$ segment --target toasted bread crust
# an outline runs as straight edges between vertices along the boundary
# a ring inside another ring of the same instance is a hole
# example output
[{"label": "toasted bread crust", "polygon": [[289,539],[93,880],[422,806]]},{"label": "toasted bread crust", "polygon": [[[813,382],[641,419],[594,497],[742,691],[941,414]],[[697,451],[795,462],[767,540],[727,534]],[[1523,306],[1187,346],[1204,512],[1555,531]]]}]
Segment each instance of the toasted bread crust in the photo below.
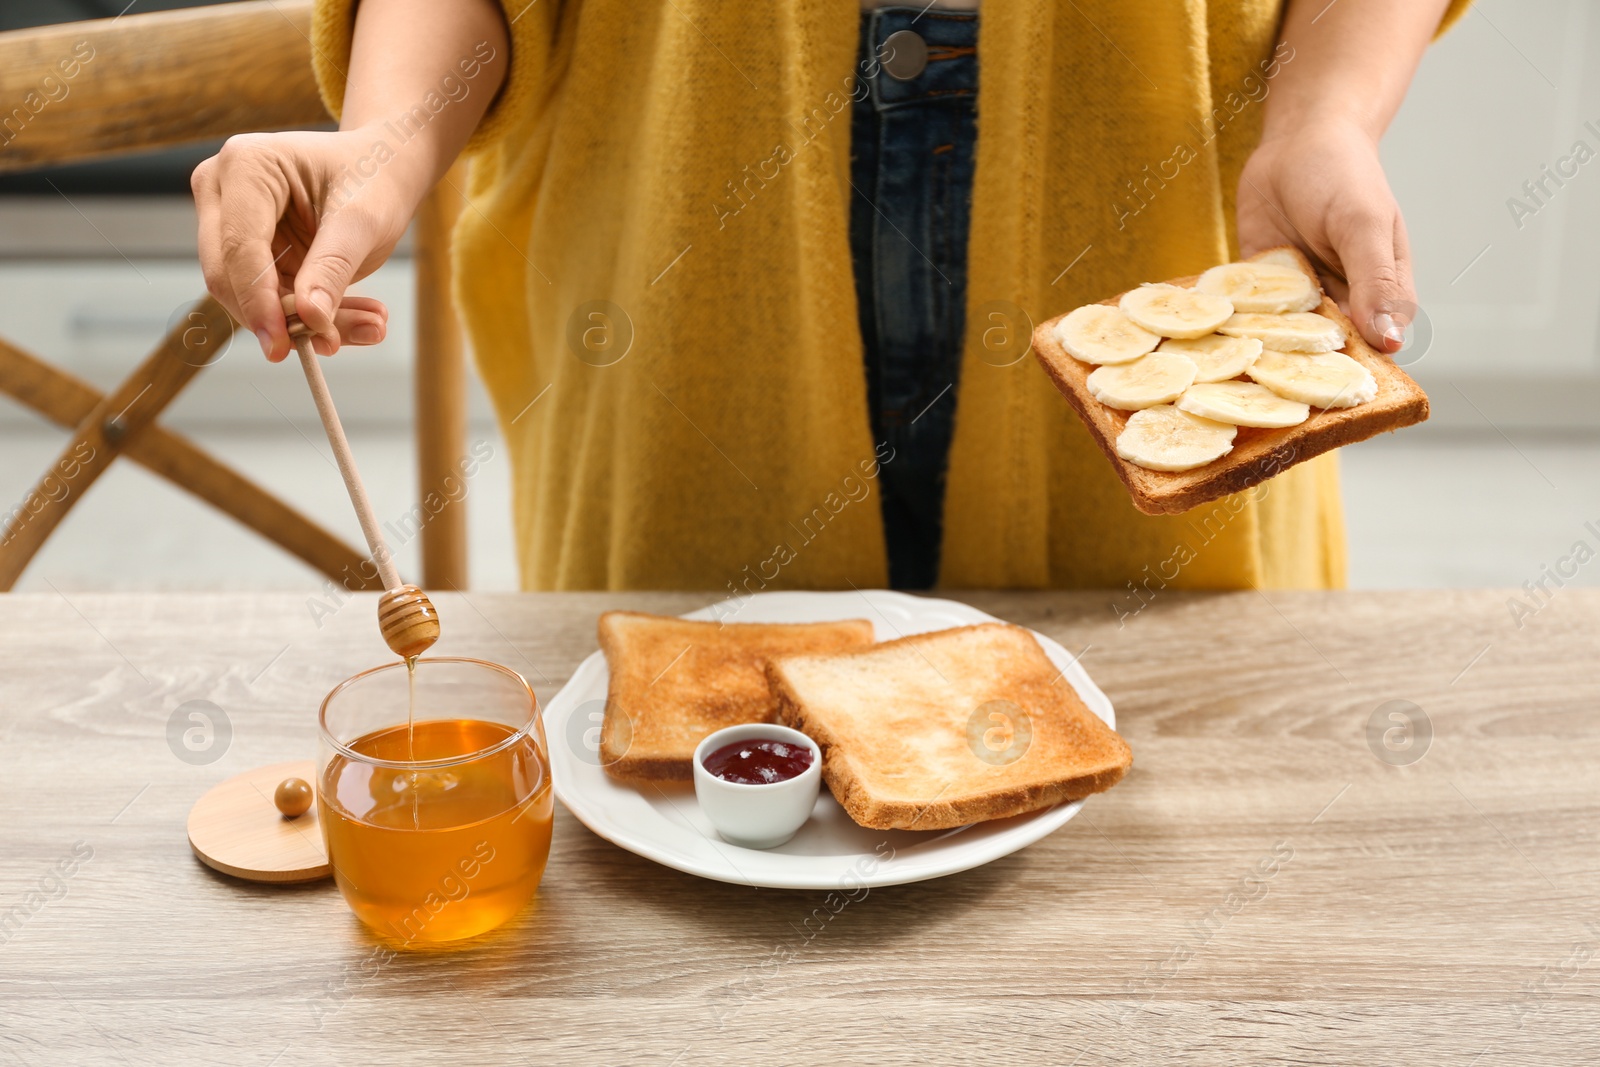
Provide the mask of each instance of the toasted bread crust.
[{"label": "toasted bread crust", "polygon": [[[768,679],[777,698],[780,721],[811,736],[823,751],[823,776],[835,798],[857,824],[874,829],[944,829],[1027,813],[1103,791],[1118,783],[1132,764],[1132,753],[1121,737],[1086,709],[1068,683],[1055,684],[1060,676],[1028,631],[1008,624],[991,623],[901,638],[862,650],[825,657],[775,657],[767,666]],[[960,640],[977,631],[1003,632],[1008,639],[1027,642],[1017,646],[1023,676],[984,681],[992,695],[1009,694],[1032,706],[1036,737],[1047,745],[1050,732],[1068,722],[1079,736],[1086,736],[1082,773],[1066,773],[1060,766],[1030,767],[1024,775],[997,769],[985,788],[946,795],[942,790],[914,799],[888,797],[873,787],[873,752],[852,752],[851,742],[835,727],[842,722],[839,709],[822,706],[806,698],[807,682],[800,676],[827,662],[843,666],[907,648],[925,648]]]},{"label": "toasted bread crust", "polygon": [[739,723],[776,721],[776,704],[763,672],[767,656],[779,653],[830,653],[870,644],[874,637],[872,623],[863,619],[811,624],[717,623],[623,611],[602,613],[598,625],[599,641],[609,669],[608,692],[600,739],[600,760],[612,777],[637,781],[692,781],[692,755],[700,740],[718,728]]},{"label": "toasted bread crust", "polygon": [[[1158,472],[1129,463],[1116,454],[1115,442],[1132,413],[1110,409],[1090,395],[1085,381],[1094,368],[1068,355],[1055,337],[1055,327],[1063,315],[1038,325],[1033,336],[1033,352],[1058,389],[1075,410],[1132,495],[1136,508],[1149,515],[1180,513],[1262,483],[1287,468],[1344,445],[1425,421],[1430,413],[1425,392],[1389,358],[1370,348],[1334,301],[1325,296],[1316,311],[1340,324],[1348,340],[1344,352],[1367,368],[1378,382],[1377,396],[1369,402],[1346,409],[1314,409],[1306,422],[1282,430],[1239,427],[1232,452],[1192,471]],[[1316,281],[1315,270],[1299,251],[1287,246],[1266,251],[1250,259],[1291,254],[1301,269]],[[1173,279],[1169,284],[1191,288],[1199,276]],[[1100,302],[1116,306],[1123,293]]]}]

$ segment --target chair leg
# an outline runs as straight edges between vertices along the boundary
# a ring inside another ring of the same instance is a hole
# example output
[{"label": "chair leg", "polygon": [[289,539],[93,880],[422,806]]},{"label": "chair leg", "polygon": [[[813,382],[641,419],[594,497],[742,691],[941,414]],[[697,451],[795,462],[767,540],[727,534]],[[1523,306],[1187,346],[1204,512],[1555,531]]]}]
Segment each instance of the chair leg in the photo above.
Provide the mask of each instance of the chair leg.
[{"label": "chair leg", "polygon": [[[367,578],[363,572],[373,570],[365,555],[209,455],[185,437],[153,423],[123,443],[123,455],[224,512],[348,589],[380,590],[382,583],[375,577]],[[91,385],[0,339],[0,389],[61,427],[76,429],[105,399]]]},{"label": "chair leg", "polygon": [[122,450],[128,440],[153,421],[233,333],[233,323],[221,306],[208,296],[187,320],[174,327],[139,367],[119,387],[101,401],[79,427],[57,461],[8,517],[0,537],[0,591],[9,591],[49,535]]},{"label": "chair leg", "polygon": [[468,582],[466,488],[462,464],[467,458],[466,372],[462,334],[451,295],[450,236],[462,205],[466,168],[458,162],[426,197],[418,210],[415,252],[415,292],[417,327],[417,350],[414,363],[414,400],[417,444],[419,500],[429,516],[421,530],[422,586],[429,588],[465,588]]}]

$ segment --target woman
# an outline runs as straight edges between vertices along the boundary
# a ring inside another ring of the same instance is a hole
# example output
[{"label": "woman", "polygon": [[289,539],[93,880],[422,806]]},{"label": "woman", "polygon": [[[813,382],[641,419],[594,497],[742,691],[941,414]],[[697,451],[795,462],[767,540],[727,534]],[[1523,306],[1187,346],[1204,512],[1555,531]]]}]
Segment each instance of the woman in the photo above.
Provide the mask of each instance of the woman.
[{"label": "woman", "polygon": [[1327,269],[1327,283],[1375,348],[1398,350],[1414,299],[1404,227],[1376,151],[1427,43],[1460,2],[1218,0],[1208,4],[1070,0],[863,10],[844,0],[754,7],[703,0],[504,1],[326,0],[317,7],[312,44],[317,74],[340,131],[236,137],[194,173],[206,283],[277,361],[290,351],[277,295],[292,290],[324,353],[382,338],[385,310],[344,292],[390,253],[421,198],[463,149],[471,155],[470,198],[454,244],[457,298],[510,449],[523,583],[527,588],[756,588],[869,586],[1328,587],[1343,584],[1344,546],[1335,457],[1312,460],[1196,516],[1143,517],[1025,348],[1032,324],[1140,282],[1182,275],[1276,244],[1296,243]]}]

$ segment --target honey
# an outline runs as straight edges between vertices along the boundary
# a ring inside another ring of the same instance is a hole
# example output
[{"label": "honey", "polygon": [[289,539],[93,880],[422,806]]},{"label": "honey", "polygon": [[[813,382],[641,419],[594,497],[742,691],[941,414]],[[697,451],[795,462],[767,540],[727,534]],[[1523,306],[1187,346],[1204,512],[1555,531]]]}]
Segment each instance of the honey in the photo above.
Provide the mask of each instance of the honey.
[{"label": "honey", "polygon": [[382,935],[407,943],[446,941],[474,936],[507,921],[531,900],[542,876],[550,848],[553,800],[547,766],[534,737],[526,734],[503,750],[482,757],[464,758],[507,741],[516,731],[504,724],[470,719],[414,720],[365,734],[346,746],[357,755],[397,763],[458,759],[445,767],[390,768],[336,753],[324,769],[318,793],[319,814],[338,887],[358,917]]}]

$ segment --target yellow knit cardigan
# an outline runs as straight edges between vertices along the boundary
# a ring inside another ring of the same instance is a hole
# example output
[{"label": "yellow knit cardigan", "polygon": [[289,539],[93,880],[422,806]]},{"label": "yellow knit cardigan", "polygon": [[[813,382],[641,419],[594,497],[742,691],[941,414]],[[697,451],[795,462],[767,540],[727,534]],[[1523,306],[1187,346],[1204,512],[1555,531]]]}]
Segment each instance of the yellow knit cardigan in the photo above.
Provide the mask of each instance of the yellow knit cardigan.
[{"label": "yellow knit cardigan", "polygon": [[[510,77],[471,142],[470,204],[454,236],[455,292],[510,450],[522,582],[526,588],[699,588],[723,591],[884,585],[887,567],[875,480],[881,459],[871,437],[848,237],[850,101],[857,57],[858,0],[796,0],[768,5],[704,0],[504,0],[512,36]],[[984,5],[980,33],[979,137],[971,224],[967,326],[949,471],[941,585],[957,587],[1338,587],[1345,579],[1345,546],[1335,456],[1294,467],[1259,489],[1180,517],[1141,516],[1084,429],[1032,358],[1015,359],[1003,330],[1042,320],[1143,281],[1190,274],[1230,258],[1233,188],[1259,132],[1265,93],[1294,48],[1275,48],[1279,9],[1272,0],[1011,0]],[[356,0],[319,0],[312,34],[316,73],[331,111],[342,105]]]}]

